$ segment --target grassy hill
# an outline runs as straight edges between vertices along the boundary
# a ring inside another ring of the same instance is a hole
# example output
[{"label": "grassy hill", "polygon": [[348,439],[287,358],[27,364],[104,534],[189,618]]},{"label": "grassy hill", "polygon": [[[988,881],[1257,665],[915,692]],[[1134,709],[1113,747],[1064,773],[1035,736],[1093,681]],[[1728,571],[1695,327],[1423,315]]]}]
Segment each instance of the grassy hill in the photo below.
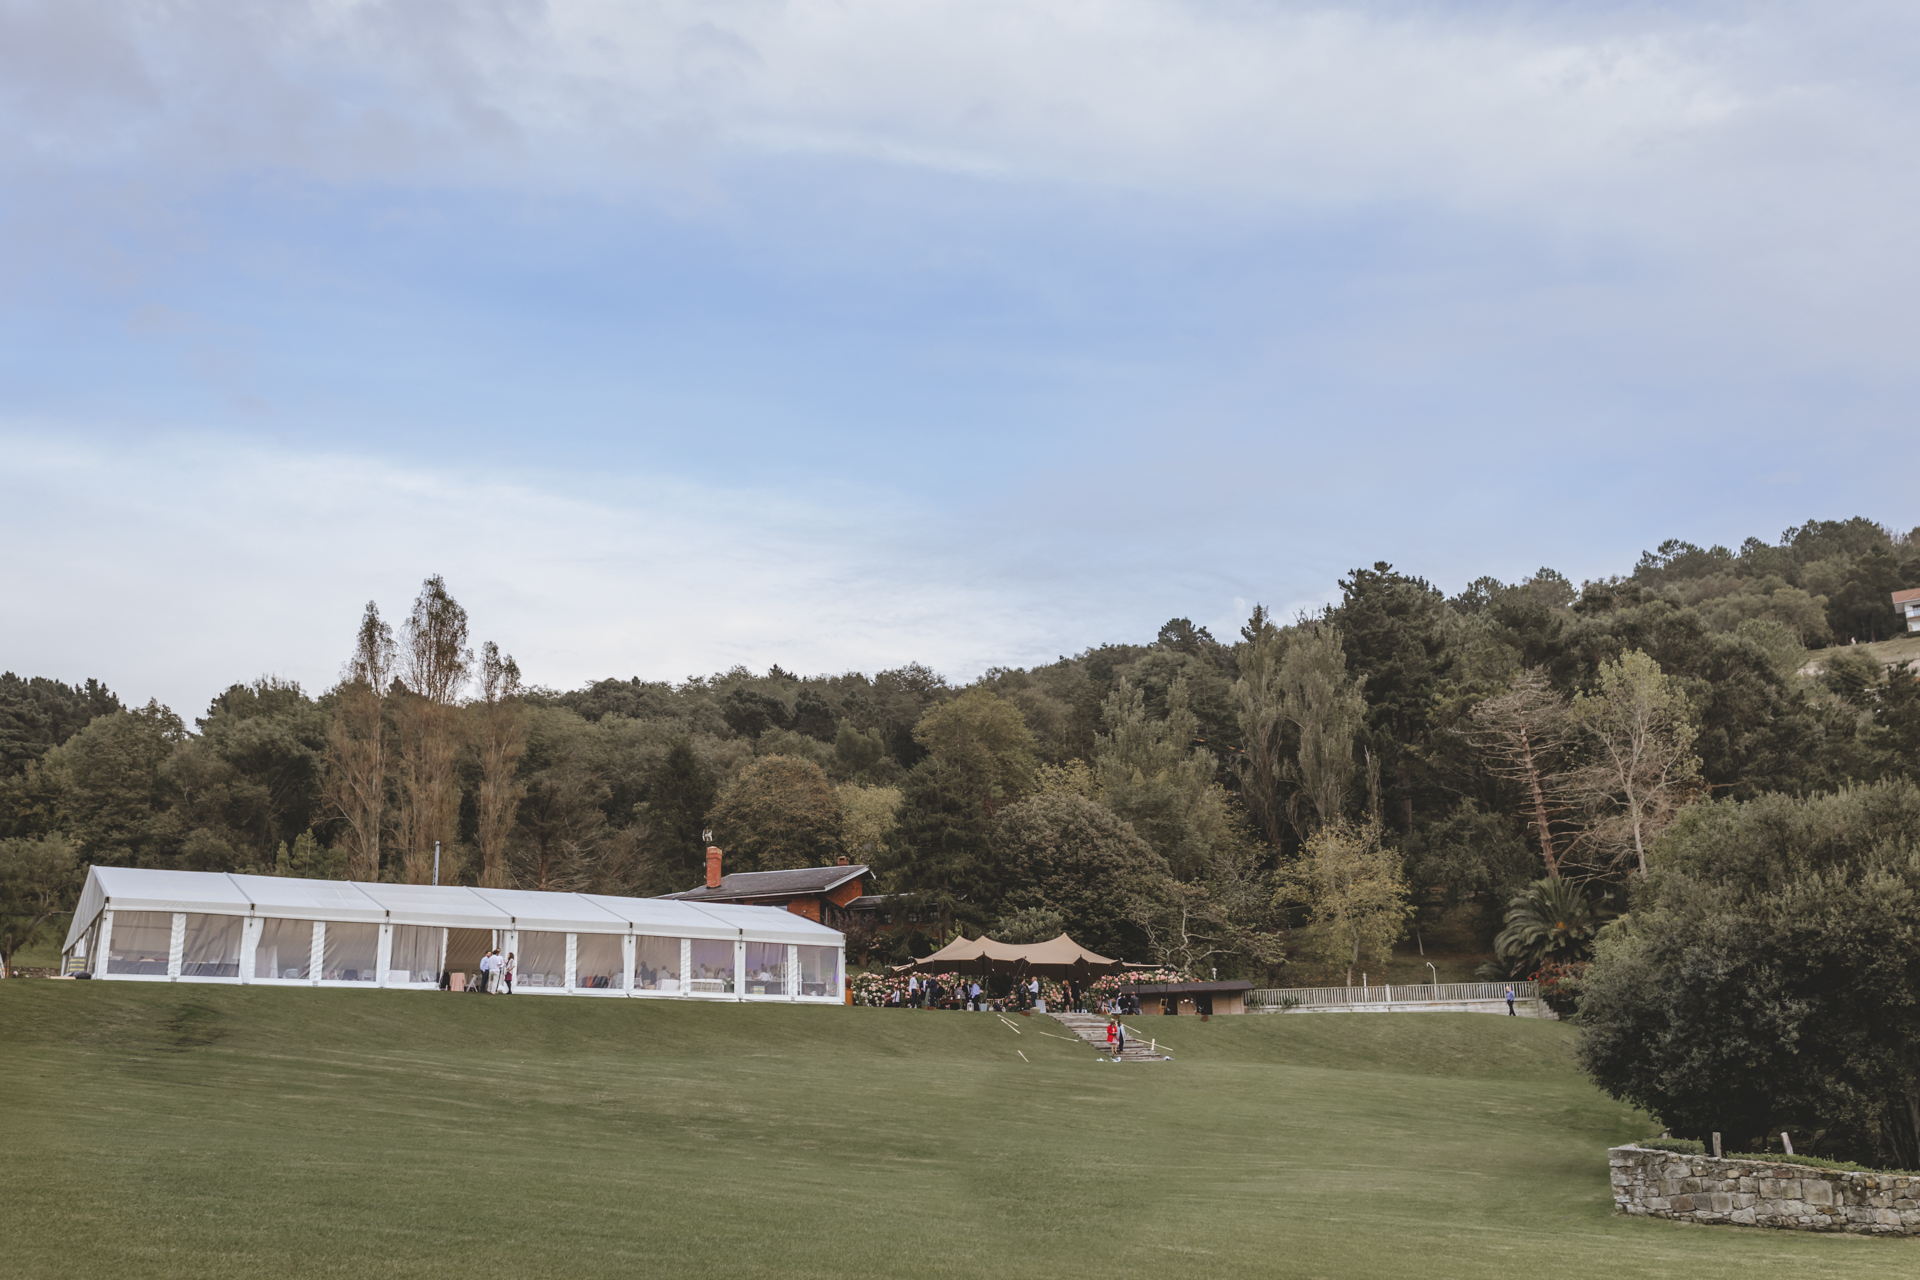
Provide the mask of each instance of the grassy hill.
[{"label": "grassy hill", "polygon": [[1603,1148],[1650,1131],[1647,1121],[1598,1095],[1574,1070],[1566,1026],[1477,1015],[1376,1015],[1140,1020],[1173,1048],[1174,1062],[1121,1067],[1101,1062],[1044,1018],[1018,1019],[1019,1036],[991,1015],[382,993],[23,981],[0,984],[0,1145],[10,1162],[0,1276],[236,1276],[1113,1277],[1117,1276],[1406,1277],[1906,1277],[1920,1267],[1920,1244],[1630,1221],[1611,1215]]},{"label": "grassy hill", "polygon": [[1802,674],[1814,675],[1825,669],[1827,661],[1832,655],[1845,651],[1869,654],[1882,664],[1911,663],[1920,659],[1920,634],[1905,634],[1891,639],[1852,646],[1845,646],[1809,651],[1805,663],[1801,668]]}]

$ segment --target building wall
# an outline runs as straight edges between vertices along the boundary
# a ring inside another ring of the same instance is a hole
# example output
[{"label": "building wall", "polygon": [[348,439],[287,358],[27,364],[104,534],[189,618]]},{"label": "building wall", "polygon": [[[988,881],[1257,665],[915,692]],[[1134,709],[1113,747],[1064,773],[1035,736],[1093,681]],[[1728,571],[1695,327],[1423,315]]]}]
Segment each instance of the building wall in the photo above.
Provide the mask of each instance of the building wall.
[{"label": "building wall", "polygon": [[[1503,1000],[1459,1000],[1431,1002],[1383,1002],[1300,1006],[1288,1009],[1272,1006],[1257,1008],[1256,1012],[1267,1014],[1330,1014],[1392,1012],[1459,1012],[1508,1015],[1508,1007]],[[1553,1019],[1557,1017],[1539,999],[1517,999],[1514,1010],[1515,1016],[1542,1019]]]},{"label": "building wall", "polygon": [[1851,1173],[1802,1165],[1682,1155],[1628,1145],[1608,1151],[1615,1212],[1697,1222],[1764,1226],[1787,1229],[1868,1234],[1920,1235],[1920,1177],[1873,1173]]},{"label": "building wall", "polygon": [[[1212,993],[1213,1015],[1245,1014],[1244,996],[1241,992]],[[1157,1015],[1166,1016],[1163,1011],[1165,1001],[1171,997],[1151,995],[1140,997],[1144,1016]],[[1178,1016],[1193,1016],[1199,1012],[1194,996],[1180,996],[1176,1012]]]}]

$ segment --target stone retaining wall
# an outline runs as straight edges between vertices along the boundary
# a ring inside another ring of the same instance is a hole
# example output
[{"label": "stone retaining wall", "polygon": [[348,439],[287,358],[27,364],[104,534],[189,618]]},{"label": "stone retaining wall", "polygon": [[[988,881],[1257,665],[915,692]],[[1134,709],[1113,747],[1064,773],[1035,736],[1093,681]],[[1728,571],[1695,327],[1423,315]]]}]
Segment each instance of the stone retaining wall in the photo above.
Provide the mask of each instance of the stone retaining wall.
[{"label": "stone retaining wall", "polygon": [[1616,1212],[1706,1223],[1728,1223],[1802,1230],[1920,1236],[1920,1176],[1846,1172],[1796,1164],[1685,1155],[1626,1145],[1608,1151]]}]

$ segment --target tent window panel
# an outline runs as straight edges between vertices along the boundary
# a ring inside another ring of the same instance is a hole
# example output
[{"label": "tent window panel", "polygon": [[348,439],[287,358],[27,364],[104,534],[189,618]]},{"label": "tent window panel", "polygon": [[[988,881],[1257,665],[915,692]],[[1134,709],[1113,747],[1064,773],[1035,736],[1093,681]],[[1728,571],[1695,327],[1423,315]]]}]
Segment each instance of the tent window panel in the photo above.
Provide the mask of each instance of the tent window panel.
[{"label": "tent window panel", "polygon": [[735,954],[733,942],[728,940],[696,939],[691,942],[689,989],[697,993],[732,993],[735,989]]},{"label": "tent window panel", "polygon": [[396,925],[393,929],[392,945],[388,984],[418,984],[437,986],[446,930],[439,927]]},{"label": "tent window panel", "polygon": [[323,980],[374,982],[376,977],[379,926],[371,923],[329,923],[325,927],[322,972]]},{"label": "tent window panel", "polygon": [[800,970],[800,994],[813,996],[835,996],[841,993],[839,948],[801,945],[798,949]]},{"label": "tent window panel", "polygon": [[242,936],[244,922],[243,917],[186,913],[181,975],[187,977],[238,977]]},{"label": "tent window panel", "polygon": [[263,920],[259,946],[255,953],[254,978],[259,979],[308,979],[311,975],[311,953],[314,922],[268,918]]},{"label": "tent window panel", "polygon": [[619,935],[579,934],[576,942],[575,985],[581,989],[624,989],[624,969],[622,939]]},{"label": "tent window panel", "polygon": [[111,949],[107,970],[109,974],[167,975],[171,939],[172,913],[123,911],[115,914],[109,945]]},{"label": "tent window panel", "polygon": [[515,988],[527,988],[547,986],[561,988],[565,986],[566,935],[562,932],[523,931],[518,934],[519,949],[514,962]]},{"label": "tent window panel", "polygon": [[747,941],[745,945],[745,993],[751,995],[785,995],[786,945]]},{"label": "tent window panel", "polygon": [[669,938],[641,936],[636,939],[635,989],[677,993],[681,990],[680,974],[681,942],[680,938]]}]

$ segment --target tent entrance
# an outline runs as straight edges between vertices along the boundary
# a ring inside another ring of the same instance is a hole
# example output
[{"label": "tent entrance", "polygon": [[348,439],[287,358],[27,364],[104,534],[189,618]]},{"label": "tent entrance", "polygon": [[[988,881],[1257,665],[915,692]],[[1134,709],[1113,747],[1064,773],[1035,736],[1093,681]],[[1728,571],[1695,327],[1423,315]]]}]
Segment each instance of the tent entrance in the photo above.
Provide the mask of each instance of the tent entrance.
[{"label": "tent entrance", "polygon": [[448,972],[457,972],[472,975],[478,973],[481,957],[495,946],[493,931],[484,929],[450,928],[448,932],[445,968]]}]

